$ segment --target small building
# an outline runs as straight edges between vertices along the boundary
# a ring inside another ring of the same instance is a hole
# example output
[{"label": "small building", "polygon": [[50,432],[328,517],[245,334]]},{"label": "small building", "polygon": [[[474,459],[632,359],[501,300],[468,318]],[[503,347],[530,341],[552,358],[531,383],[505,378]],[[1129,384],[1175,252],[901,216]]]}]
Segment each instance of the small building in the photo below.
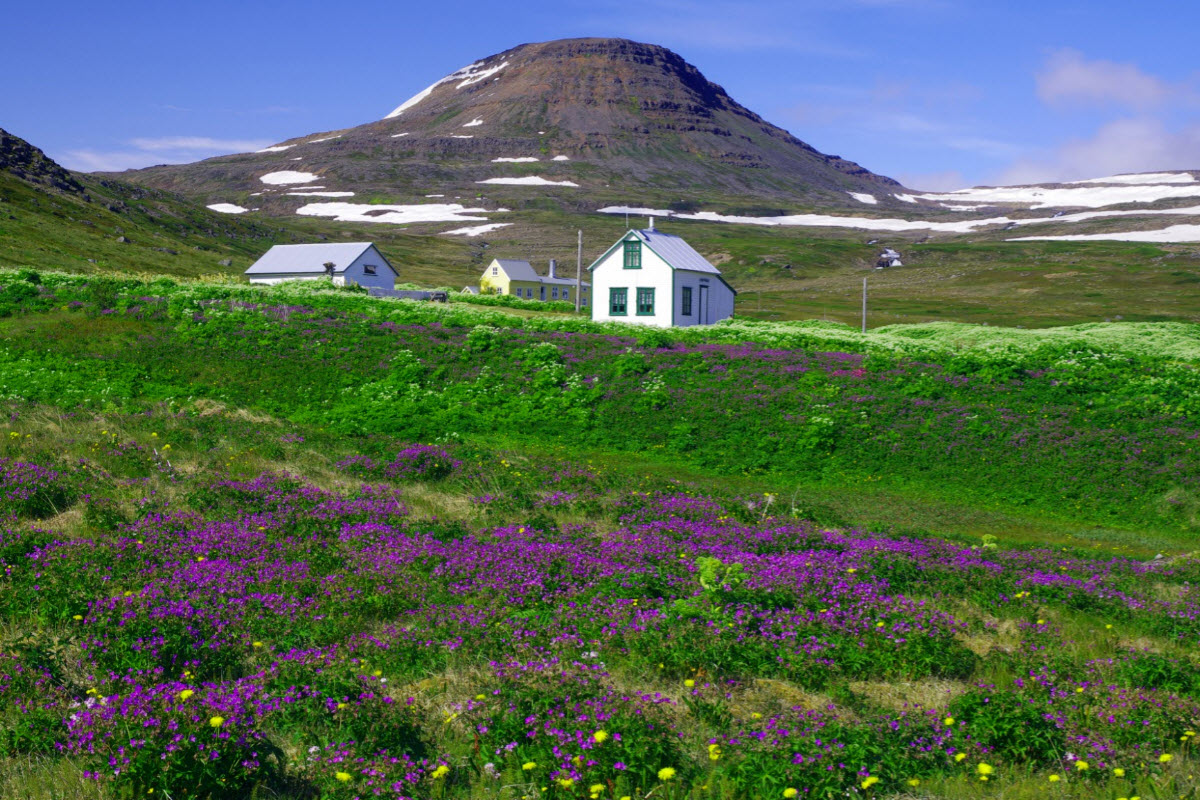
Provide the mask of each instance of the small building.
[{"label": "small building", "polygon": [[736,292],[722,277],[720,271],[679,236],[656,231],[651,217],[648,229],[629,231],[589,267],[597,300],[593,306],[592,319],[598,321],[624,321],[663,327],[705,325],[733,317]]},{"label": "small building", "polygon": [[892,248],[886,248],[877,256],[876,269],[881,269],[891,267],[898,267],[903,266],[900,253]]},{"label": "small building", "polygon": [[[494,259],[485,269],[480,282],[480,289],[483,294],[509,295],[529,300],[574,302],[574,293],[576,289],[576,279],[558,276],[556,261],[551,258],[547,276],[539,275],[528,261],[508,259]],[[585,307],[589,304],[590,284],[584,281],[580,288],[580,306]]]},{"label": "small building", "polygon": [[330,278],[335,285],[355,285],[388,289],[394,289],[397,271],[372,243],[315,243],[307,244],[273,246],[244,273],[252,284],[273,284],[288,280]]}]

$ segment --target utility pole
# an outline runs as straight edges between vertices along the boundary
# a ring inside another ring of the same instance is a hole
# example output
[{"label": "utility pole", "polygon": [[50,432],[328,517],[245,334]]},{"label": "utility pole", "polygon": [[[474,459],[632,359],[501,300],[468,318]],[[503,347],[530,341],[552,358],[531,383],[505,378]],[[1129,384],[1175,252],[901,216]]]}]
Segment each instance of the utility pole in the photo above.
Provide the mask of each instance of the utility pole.
[{"label": "utility pole", "polygon": [[867,278],[864,277],[863,281],[862,300],[862,333],[867,333]]},{"label": "utility pole", "polygon": [[582,276],[582,230],[578,229],[578,236],[577,263],[577,279],[575,297],[575,309],[576,313],[580,313],[581,307]]}]

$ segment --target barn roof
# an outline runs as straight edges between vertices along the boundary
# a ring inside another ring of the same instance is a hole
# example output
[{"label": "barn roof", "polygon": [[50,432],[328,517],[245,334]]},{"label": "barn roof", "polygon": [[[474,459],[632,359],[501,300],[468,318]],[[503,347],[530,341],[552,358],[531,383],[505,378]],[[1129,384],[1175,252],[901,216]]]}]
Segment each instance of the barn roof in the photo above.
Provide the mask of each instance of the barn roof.
[{"label": "barn roof", "polygon": [[[323,243],[288,245],[275,245],[246,270],[246,275],[275,274],[320,274],[326,271],[323,265],[328,262],[333,262],[335,274],[342,272],[368,249],[373,248],[373,243],[367,242],[357,243]],[[379,257],[394,272],[396,271],[380,252]]]}]

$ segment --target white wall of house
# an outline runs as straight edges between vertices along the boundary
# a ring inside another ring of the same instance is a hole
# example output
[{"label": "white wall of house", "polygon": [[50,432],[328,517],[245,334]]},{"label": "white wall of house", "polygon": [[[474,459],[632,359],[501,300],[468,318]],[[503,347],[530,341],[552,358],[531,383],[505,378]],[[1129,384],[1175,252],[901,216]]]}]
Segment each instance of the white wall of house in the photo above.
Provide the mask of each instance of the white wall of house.
[{"label": "white wall of house", "polygon": [[[619,243],[592,271],[591,280],[592,319],[596,321],[616,321],[665,327],[672,326],[672,294],[674,270],[647,246],[642,244],[641,269],[624,269],[624,245]],[[654,313],[650,315],[638,315],[637,310],[637,292],[638,288],[654,290]],[[611,290],[615,288],[626,288],[626,315],[611,315]]]}]

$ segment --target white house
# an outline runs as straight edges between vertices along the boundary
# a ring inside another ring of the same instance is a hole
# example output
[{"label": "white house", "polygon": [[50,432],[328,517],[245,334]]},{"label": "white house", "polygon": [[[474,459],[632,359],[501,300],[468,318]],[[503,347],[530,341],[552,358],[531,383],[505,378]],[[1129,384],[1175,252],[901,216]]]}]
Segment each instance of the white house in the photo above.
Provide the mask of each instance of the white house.
[{"label": "white house", "polygon": [[335,285],[355,284],[366,287],[393,289],[398,272],[372,243],[317,243],[273,246],[244,273],[251,283],[272,284],[287,280],[331,278]]},{"label": "white house", "polygon": [[590,266],[594,295],[592,319],[598,321],[622,321],[665,327],[711,324],[733,316],[736,293],[721,276],[720,271],[680,237],[655,230],[652,217],[647,230],[630,230]]}]

